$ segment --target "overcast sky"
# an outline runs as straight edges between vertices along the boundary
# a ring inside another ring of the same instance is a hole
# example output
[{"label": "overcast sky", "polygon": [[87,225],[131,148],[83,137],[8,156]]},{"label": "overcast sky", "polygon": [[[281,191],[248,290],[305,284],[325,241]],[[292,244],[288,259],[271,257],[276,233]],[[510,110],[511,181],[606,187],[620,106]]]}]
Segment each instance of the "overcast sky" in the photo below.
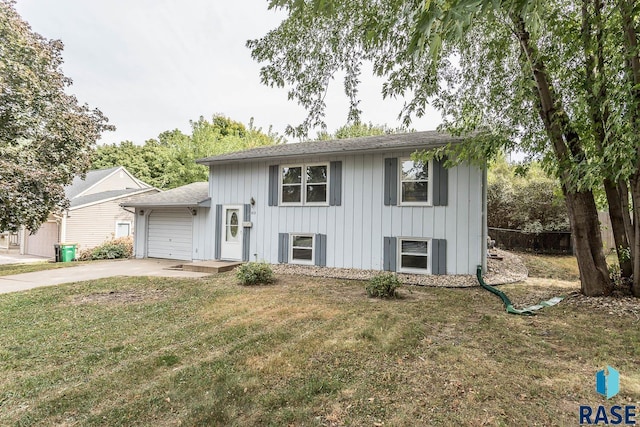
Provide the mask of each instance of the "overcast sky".
[{"label": "overcast sky", "polygon": [[[293,101],[288,101],[286,89],[271,88],[260,84],[259,73],[260,65],[251,59],[250,52],[245,46],[246,40],[260,37],[278,25],[285,15],[267,9],[267,0],[222,1],[213,0],[17,0],[16,9],[35,31],[48,38],[60,39],[65,43],[63,72],[75,82],[70,90],[81,102],[100,109],[116,127],[118,131],[104,133],[101,144],[130,140],[139,144],[163,131],[178,128],[185,132],[190,132],[189,120],[220,113],[246,124],[252,116],[255,124],[265,130],[271,125],[276,132],[283,134],[287,124],[300,124],[306,112]],[[399,125],[397,119],[403,100],[382,100],[381,80],[364,75],[362,89],[363,121],[395,127]],[[348,104],[342,90],[341,82],[336,80],[327,97],[327,125],[331,132],[346,122]],[[412,127],[418,130],[433,130],[440,122],[440,116],[432,111],[427,117],[414,121]]]}]

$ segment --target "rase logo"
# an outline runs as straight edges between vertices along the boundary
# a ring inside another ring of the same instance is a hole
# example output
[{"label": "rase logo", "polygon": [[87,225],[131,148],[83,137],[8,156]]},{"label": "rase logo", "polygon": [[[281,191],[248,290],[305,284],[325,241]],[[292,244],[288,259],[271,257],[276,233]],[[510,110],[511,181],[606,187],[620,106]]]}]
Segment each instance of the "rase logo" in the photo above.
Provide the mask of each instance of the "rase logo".
[{"label": "rase logo", "polygon": [[[588,405],[581,405],[579,411],[579,421],[580,425],[636,425],[636,406],[632,405],[620,406],[622,405],[614,405],[609,408],[600,405],[595,408]],[[608,399],[612,398],[619,393],[620,381],[619,371],[609,366],[595,373],[596,392]]]},{"label": "rase logo", "polygon": [[609,399],[619,393],[619,372],[615,369],[610,366],[606,367],[608,373],[603,369],[596,373],[596,392],[604,396]]}]

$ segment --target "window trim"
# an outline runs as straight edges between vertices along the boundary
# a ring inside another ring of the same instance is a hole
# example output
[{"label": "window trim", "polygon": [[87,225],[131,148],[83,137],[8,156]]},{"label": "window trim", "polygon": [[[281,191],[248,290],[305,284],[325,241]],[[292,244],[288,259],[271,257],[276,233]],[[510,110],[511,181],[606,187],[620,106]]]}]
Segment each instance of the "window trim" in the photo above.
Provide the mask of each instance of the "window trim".
[{"label": "window trim", "polygon": [[[289,264],[308,265],[315,265],[316,247],[315,249],[316,239],[315,234],[311,233],[289,233],[288,252],[289,257],[288,262]],[[295,237],[311,237],[312,239],[311,247],[309,248],[304,247],[303,249],[311,249],[311,260],[307,261],[303,260],[296,260],[293,258],[294,240]]]},{"label": "window trim", "polygon": [[[396,240],[397,244],[396,253],[396,271],[398,272],[414,274],[425,274],[432,275],[432,262],[433,258],[432,247],[432,238],[412,237],[397,237]],[[425,256],[427,259],[427,269],[411,268],[402,268],[402,242],[405,241],[427,242],[427,254],[423,255],[411,254],[418,256]]]},{"label": "window trim", "polygon": [[[428,170],[427,191],[427,201],[423,202],[407,202],[403,201],[402,183],[403,183],[402,175],[403,171],[402,164],[406,161],[414,161],[409,157],[398,158],[398,183],[397,181],[398,189],[398,195],[397,206],[433,206],[433,160],[429,160],[427,163]],[[404,181],[405,182],[422,182],[420,181]]]},{"label": "window trim", "polygon": [[[330,206],[330,162],[313,162],[311,163],[307,163],[287,164],[279,165],[278,192],[278,197],[279,205],[284,206]],[[318,183],[307,184],[306,179],[306,167],[325,166],[327,171],[326,184],[326,200],[323,202],[309,202],[306,200],[307,194],[307,185],[318,185]],[[283,186],[285,185],[283,182],[283,168],[294,168],[299,166],[302,170],[301,171],[302,181],[300,185],[301,187],[301,202],[283,202]]]},{"label": "window trim", "polygon": [[[117,220],[116,219],[115,224],[114,238],[127,237],[131,236],[133,235],[132,224],[133,226],[132,221],[122,220]],[[128,225],[129,229],[129,234],[125,236],[118,236],[118,227],[120,224],[124,224]]]}]

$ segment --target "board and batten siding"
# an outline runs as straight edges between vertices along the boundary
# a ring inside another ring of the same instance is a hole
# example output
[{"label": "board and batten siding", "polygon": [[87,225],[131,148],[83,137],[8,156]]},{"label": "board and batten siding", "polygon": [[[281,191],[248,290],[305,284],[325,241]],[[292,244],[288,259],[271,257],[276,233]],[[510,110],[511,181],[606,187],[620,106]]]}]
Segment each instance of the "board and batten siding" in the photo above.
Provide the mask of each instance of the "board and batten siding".
[{"label": "board and batten siding", "polygon": [[120,205],[129,199],[122,198],[117,199],[95,204],[69,211],[66,221],[66,231],[65,242],[72,243],[77,243],[80,250],[93,248],[115,237],[116,221],[131,222],[131,232],[134,233],[134,215],[124,210]]},{"label": "board and batten siding", "polygon": [[[278,264],[278,233],[309,233],[326,235],[326,266],[331,267],[383,270],[383,242],[385,236],[446,239],[447,274],[474,274],[477,266],[482,264],[483,227],[482,198],[483,173],[481,169],[470,165],[460,165],[448,170],[448,206],[384,206],[384,160],[391,157],[401,158],[410,156],[410,152],[400,151],[383,153],[336,156],[313,156],[296,160],[291,159],[217,165],[211,166],[209,178],[210,192],[216,204],[245,204],[253,198],[256,202],[251,211],[252,228],[244,231],[250,231],[250,261],[261,260]],[[342,161],[342,202],[340,206],[268,206],[269,190],[269,166],[274,165]]]}]

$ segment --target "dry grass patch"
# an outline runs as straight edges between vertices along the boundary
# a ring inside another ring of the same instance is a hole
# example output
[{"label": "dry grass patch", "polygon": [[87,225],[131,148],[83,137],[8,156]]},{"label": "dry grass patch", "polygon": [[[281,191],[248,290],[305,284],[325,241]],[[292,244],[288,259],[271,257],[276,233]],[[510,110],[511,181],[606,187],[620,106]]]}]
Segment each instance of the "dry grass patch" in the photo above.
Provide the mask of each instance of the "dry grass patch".
[{"label": "dry grass patch", "polygon": [[[639,402],[640,393],[634,383],[640,349],[628,343],[640,342],[640,329],[635,318],[610,316],[604,312],[562,303],[533,318],[506,315],[499,298],[481,289],[401,288],[401,299],[379,301],[367,298],[361,282],[291,276],[281,277],[275,286],[241,287],[229,273],[205,279],[115,278],[0,295],[0,425],[159,425],[245,425],[368,426],[378,424],[398,426],[436,425],[575,425],[580,404],[602,403],[593,390],[593,373],[607,363],[619,369],[623,377],[621,394],[608,403]],[[524,296],[529,292],[545,291],[547,283],[509,285],[508,295]],[[99,295],[136,296],[113,303],[94,300]]]}]

